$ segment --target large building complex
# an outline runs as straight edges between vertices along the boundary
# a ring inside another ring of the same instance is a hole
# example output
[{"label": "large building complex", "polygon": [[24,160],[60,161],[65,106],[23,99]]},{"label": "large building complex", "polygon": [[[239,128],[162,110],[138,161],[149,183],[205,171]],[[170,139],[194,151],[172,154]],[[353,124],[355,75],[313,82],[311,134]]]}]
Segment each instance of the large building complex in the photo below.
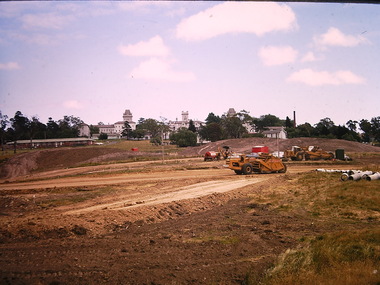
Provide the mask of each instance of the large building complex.
[{"label": "large building complex", "polygon": [[[93,134],[92,137],[96,138],[102,133],[107,134],[108,138],[113,139],[122,138],[122,133],[125,127],[125,122],[129,122],[128,123],[132,130],[136,130],[136,122],[133,121],[133,116],[130,110],[126,109],[122,116],[123,120],[116,122],[113,124],[104,124],[96,125],[99,129],[99,134]],[[190,122],[191,120],[198,131],[205,123],[201,121],[197,120],[193,120],[189,119],[189,111],[182,111],[181,116],[181,120],[169,121],[168,125],[170,129],[170,132],[175,132],[182,128],[189,128]],[[285,139],[287,135],[284,127],[269,127],[268,130],[262,132],[266,137],[271,138],[276,138]],[[90,130],[88,125],[83,124],[80,129],[80,136],[90,137]],[[238,115],[234,108],[230,108],[226,113],[226,117],[232,117]],[[246,128],[248,133],[255,133],[254,127],[247,123],[243,123],[244,127]],[[168,134],[164,134],[166,139],[169,138],[169,132]],[[146,138],[150,138],[149,134]]]}]

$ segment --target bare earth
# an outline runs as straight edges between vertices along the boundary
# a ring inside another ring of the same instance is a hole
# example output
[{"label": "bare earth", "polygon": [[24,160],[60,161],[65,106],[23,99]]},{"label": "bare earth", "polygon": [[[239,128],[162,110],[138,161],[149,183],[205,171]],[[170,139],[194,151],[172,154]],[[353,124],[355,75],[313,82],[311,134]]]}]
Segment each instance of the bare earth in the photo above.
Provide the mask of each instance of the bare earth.
[{"label": "bare earth", "polygon": [[[334,168],[331,164],[289,164],[287,174],[253,175],[246,176],[238,175],[222,166],[224,162],[203,162],[201,158],[187,158],[162,162],[138,162],[48,170],[35,172],[28,171],[0,180],[0,284],[242,284],[249,273],[262,274],[275,261],[278,255],[287,249],[296,247],[299,237],[317,234],[327,229],[322,225],[316,226],[314,222],[301,214],[292,216],[284,215],[272,209],[270,203],[259,203],[260,197],[270,195],[271,191],[289,191],[281,184],[299,174],[323,167]],[[339,165],[339,168],[353,169],[353,165]]]}]

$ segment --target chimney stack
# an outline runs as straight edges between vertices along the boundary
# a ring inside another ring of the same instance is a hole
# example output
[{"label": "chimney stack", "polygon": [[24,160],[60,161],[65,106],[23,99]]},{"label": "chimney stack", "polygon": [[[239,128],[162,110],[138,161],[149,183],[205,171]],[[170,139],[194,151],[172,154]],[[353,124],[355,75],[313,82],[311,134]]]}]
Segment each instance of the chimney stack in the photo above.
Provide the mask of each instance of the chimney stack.
[{"label": "chimney stack", "polygon": [[293,127],[296,128],[296,113],[297,112],[293,111]]}]

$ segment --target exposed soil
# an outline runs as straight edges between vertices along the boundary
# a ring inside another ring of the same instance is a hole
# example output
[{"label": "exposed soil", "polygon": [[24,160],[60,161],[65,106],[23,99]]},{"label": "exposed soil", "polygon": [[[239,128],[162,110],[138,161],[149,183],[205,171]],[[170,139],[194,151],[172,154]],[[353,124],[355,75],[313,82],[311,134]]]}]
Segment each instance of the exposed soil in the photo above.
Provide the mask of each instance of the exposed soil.
[{"label": "exposed soil", "polygon": [[[16,174],[6,176],[0,183],[0,284],[239,284],[243,284],[248,276],[261,276],[283,251],[289,248],[294,248],[301,237],[352,226],[323,223],[300,212],[290,215],[277,211],[269,202],[261,203],[260,198],[264,195],[270,196],[271,191],[281,191],[285,194],[291,190],[286,187],[288,181],[296,179],[299,174],[323,167],[330,168],[338,166],[323,163],[315,164],[289,163],[287,174],[274,174],[241,176],[223,167],[223,161],[203,162],[202,158],[187,158],[165,161],[123,163],[81,167],[73,167],[102,157],[119,157],[116,151],[100,153],[91,158],[91,148],[40,151],[30,156],[19,155],[21,161],[30,161],[18,166],[29,170],[21,170]],[[187,155],[202,153],[207,150],[201,148],[186,149]],[[349,163],[339,164],[339,168],[352,169],[359,165]],[[375,148],[363,145],[364,152],[376,152]],[[242,152],[239,139],[233,148]],[[247,141],[245,151],[252,145],[252,141]],[[8,165],[14,167],[16,159]],[[378,165],[380,161],[371,161]]]}]

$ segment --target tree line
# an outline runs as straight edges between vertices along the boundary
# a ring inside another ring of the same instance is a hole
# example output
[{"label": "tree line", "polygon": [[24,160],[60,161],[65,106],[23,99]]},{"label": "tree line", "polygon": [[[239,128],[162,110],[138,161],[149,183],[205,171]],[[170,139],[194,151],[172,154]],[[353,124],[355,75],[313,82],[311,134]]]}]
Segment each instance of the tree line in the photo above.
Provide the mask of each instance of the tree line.
[{"label": "tree line", "polygon": [[[262,132],[273,126],[282,126],[286,130],[288,138],[305,137],[333,138],[361,142],[371,143],[380,142],[380,117],[374,117],[369,120],[365,119],[359,121],[349,120],[345,125],[337,125],[329,118],[324,118],[314,125],[307,123],[295,126],[293,121],[288,117],[283,120],[272,114],[263,115],[257,118],[250,116],[248,111],[243,110],[231,116],[225,114],[218,116],[211,112],[200,127],[196,128],[193,121],[189,120],[189,127],[172,132],[165,118],[161,121],[150,118],[140,118],[134,131],[126,121],[121,135],[126,138],[142,139],[148,136],[153,144],[161,144],[166,135],[170,134],[169,138],[171,143],[181,146],[192,146],[197,144],[197,139],[205,141],[215,141],[234,138],[263,137]],[[45,125],[35,116],[28,118],[19,111],[10,119],[0,111],[0,127],[1,145],[8,141],[40,139],[65,138],[79,137],[79,129],[83,122],[79,117],[65,116],[57,122],[50,117]],[[90,125],[91,134],[100,132],[98,127]],[[107,139],[107,134],[100,134],[100,139]]]},{"label": "tree line", "polygon": [[[363,142],[367,143],[380,142],[380,117],[374,117],[369,120],[363,119],[359,121],[349,120],[343,125],[337,125],[329,118],[323,118],[317,124],[313,125],[306,123],[294,126],[294,121],[287,117],[283,120],[274,115],[269,114],[260,116],[259,118],[252,117],[244,110],[237,113],[235,116],[229,117],[227,115],[217,116],[213,113],[209,113],[205,121],[205,125],[199,130],[199,135],[206,140],[215,141],[223,139],[240,138],[255,136],[263,136],[262,132],[274,126],[284,127],[288,138],[305,137],[312,137],[336,139],[342,139],[352,141]],[[252,128],[255,133],[249,133],[247,128]]]}]

